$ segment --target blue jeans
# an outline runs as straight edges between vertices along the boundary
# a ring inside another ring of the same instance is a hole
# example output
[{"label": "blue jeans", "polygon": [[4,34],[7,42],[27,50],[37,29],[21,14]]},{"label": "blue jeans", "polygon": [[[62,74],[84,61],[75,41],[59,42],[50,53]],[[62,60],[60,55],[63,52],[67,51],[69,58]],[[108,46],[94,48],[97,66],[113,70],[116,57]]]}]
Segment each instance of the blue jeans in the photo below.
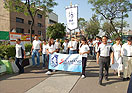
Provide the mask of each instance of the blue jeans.
[{"label": "blue jeans", "polygon": [[77,51],[75,50],[69,50],[69,54],[77,54]]},{"label": "blue jeans", "polygon": [[40,53],[38,51],[40,50],[33,50],[32,53],[32,58],[33,66],[36,65],[35,62],[35,56],[37,56],[37,66],[41,65],[40,64]]},{"label": "blue jeans", "polygon": [[24,73],[24,67],[21,66],[21,65],[23,58],[16,58],[15,61],[15,63],[19,69],[19,73]]},{"label": "blue jeans", "polygon": [[46,54],[42,54],[43,62],[43,67],[45,67],[45,62],[47,61],[47,57]]}]

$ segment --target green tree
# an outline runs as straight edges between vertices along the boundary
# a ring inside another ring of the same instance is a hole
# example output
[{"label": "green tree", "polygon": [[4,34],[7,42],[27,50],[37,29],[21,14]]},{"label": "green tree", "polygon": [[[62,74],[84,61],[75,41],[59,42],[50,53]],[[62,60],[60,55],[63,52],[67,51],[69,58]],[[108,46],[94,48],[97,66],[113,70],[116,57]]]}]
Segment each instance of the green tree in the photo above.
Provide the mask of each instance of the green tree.
[{"label": "green tree", "polygon": [[98,19],[96,15],[93,15],[91,19],[90,20],[89,22],[88,20],[87,27],[85,30],[85,31],[87,35],[87,37],[92,36],[92,38],[96,36],[99,32],[100,28],[100,24]]},{"label": "green tree", "polygon": [[[39,13],[43,14],[46,18],[47,14],[48,13],[49,13],[53,11],[52,8],[58,4],[53,0],[4,0],[5,6],[6,9],[10,11],[19,12],[21,12],[25,14],[25,15],[29,15],[31,17],[32,23],[31,21],[30,32],[30,39],[32,43],[32,30],[34,25],[36,14]],[[45,24],[44,27],[45,29]]]},{"label": "green tree", "polygon": [[[113,26],[107,21],[103,23],[102,28],[102,29],[105,33],[105,35],[107,35],[108,37],[115,36],[113,38],[117,37],[118,36],[115,32]],[[115,21],[113,22],[116,29],[120,29],[121,27],[121,22],[117,21]],[[124,27],[128,27],[129,26],[126,21],[124,21],[123,26]],[[118,33],[121,34],[121,32]],[[115,34],[115,35],[114,36],[114,34]]]},{"label": "green tree", "polygon": [[46,33],[47,37],[55,39],[59,38],[57,39],[63,38],[66,34],[65,29],[66,31],[66,26],[65,28],[64,23],[57,23],[52,25],[47,28],[47,32]]},{"label": "green tree", "polygon": [[[115,20],[122,20],[126,17],[128,17],[128,11],[132,11],[131,10],[132,3],[131,5],[130,0],[88,0],[89,3],[93,5],[93,6],[92,10],[96,12],[96,14],[98,14],[102,16],[103,16],[103,18],[109,21],[114,30],[119,37],[120,35],[118,32],[118,31],[115,26],[114,23]],[[122,23],[123,25],[123,22]]]}]

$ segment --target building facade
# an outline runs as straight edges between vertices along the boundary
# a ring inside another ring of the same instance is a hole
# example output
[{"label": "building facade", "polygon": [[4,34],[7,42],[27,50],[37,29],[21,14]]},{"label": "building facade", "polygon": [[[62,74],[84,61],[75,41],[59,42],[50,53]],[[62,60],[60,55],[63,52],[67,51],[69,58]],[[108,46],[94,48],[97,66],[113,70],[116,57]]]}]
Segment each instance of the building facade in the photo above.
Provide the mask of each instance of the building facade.
[{"label": "building facade", "polygon": [[[32,22],[30,16],[25,16],[24,13],[11,12],[7,11],[4,7],[4,0],[0,0],[0,11],[1,9],[0,18],[0,31],[6,31],[11,32],[15,30],[16,32],[17,33],[28,34],[30,33],[30,29],[31,23]],[[33,27],[32,34],[40,35],[42,38],[46,38],[46,28],[49,24],[53,23],[57,23],[58,21],[58,17],[55,13],[51,13],[50,12],[49,17],[45,18],[45,16],[39,13],[38,13],[35,18],[34,26]]]}]

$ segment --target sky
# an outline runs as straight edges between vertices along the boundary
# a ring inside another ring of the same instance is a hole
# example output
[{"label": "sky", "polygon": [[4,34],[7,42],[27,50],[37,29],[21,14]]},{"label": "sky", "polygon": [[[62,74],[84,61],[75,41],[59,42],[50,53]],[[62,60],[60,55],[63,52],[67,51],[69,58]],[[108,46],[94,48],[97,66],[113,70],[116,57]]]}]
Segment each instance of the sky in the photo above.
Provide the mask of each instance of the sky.
[{"label": "sky", "polygon": [[[66,25],[66,18],[65,7],[70,5],[70,3],[71,1],[73,5],[76,4],[78,5],[78,10],[79,8],[78,14],[78,18],[82,17],[80,18],[85,18],[86,22],[87,21],[91,18],[94,13],[91,9],[92,7],[92,5],[88,4],[88,0],[54,0],[59,4],[53,8],[54,12],[58,15],[58,21],[61,23],[65,23]],[[128,22],[129,26],[130,27],[126,28],[127,30],[131,29],[132,31],[132,11],[130,12],[129,13],[129,18],[125,18],[126,21]]]}]

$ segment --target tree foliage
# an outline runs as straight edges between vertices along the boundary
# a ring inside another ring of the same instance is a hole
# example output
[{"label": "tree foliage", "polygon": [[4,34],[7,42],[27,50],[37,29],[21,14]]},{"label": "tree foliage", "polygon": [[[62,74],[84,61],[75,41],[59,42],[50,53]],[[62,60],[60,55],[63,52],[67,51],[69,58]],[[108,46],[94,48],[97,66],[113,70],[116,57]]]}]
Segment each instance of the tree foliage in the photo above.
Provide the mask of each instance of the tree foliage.
[{"label": "tree foliage", "polygon": [[29,15],[31,17],[32,21],[30,29],[30,33],[31,43],[32,41],[32,31],[34,23],[35,20],[34,20],[36,16],[37,13],[40,13],[46,16],[47,16],[46,14],[51,12],[53,11],[52,8],[58,4],[53,0],[4,0],[5,7],[7,10],[17,12],[21,12],[25,14],[25,15]]},{"label": "tree foliage", "polygon": [[62,23],[58,23],[54,24],[48,27],[47,30],[46,35],[50,38],[56,39],[59,38],[63,38],[66,34],[65,29],[66,31],[66,28],[63,23],[61,24]]},{"label": "tree foliage", "polygon": [[114,24],[114,20],[121,20],[125,18],[126,17],[128,17],[128,11],[132,11],[131,10],[132,3],[131,5],[130,0],[88,0],[89,3],[93,5],[93,6],[92,10],[96,12],[96,14],[98,14],[102,16],[103,16],[103,18],[110,22],[111,25],[118,36],[120,36],[117,29],[115,28]]},{"label": "tree foliage", "polygon": [[87,24],[87,29],[86,27],[85,31],[89,37],[91,35],[93,37],[95,37],[99,32],[100,28],[100,24],[98,19],[96,15],[93,15],[89,22]]}]

